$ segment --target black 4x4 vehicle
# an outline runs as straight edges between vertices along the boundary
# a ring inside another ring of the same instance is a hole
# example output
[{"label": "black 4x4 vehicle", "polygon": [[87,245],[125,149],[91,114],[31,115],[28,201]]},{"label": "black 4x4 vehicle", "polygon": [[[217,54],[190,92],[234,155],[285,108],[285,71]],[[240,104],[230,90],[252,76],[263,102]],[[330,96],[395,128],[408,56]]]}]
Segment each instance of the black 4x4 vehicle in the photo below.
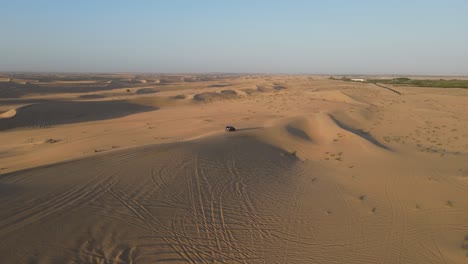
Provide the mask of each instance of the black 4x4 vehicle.
[{"label": "black 4x4 vehicle", "polygon": [[225,129],[225,131],[229,132],[233,132],[236,131],[236,128],[232,126],[226,126]]}]

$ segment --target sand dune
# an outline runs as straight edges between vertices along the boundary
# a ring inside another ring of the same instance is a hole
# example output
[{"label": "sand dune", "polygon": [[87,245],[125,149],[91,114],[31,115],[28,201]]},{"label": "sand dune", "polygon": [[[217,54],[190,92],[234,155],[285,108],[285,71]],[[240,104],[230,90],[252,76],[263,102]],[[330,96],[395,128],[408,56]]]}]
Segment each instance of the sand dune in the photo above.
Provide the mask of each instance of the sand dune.
[{"label": "sand dune", "polygon": [[343,102],[353,104],[361,104],[363,103],[359,101],[340,91],[321,91],[317,92],[313,92],[312,95],[323,100],[328,100],[332,101]]},{"label": "sand dune", "polygon": [[[468,90],[399,87],[400,94],[372,85],[334,81],[318,76],[241,76],[216,78],[212,76],[136,76],[128,74],[115,79],[133,84],[132,91],[148,88],[137,80],[165,80],[157,95],[129,93],[115,97],[106,93],[105,100],[88,97],[102,92],[70,93],[65,88],[58,94],[9,99],[0,121],[0,263],[466,263],[468,254],[468,117],[464,115]],[[223,127],[228,124],[236,126],[237,132],[225,133]],[[63,101],[61,97],[73,97],[76,101]],[[230,84],[228,90],[220,84]]]},{"label": "sand dune", "polygon": [[[431,194],[430,190],[450,188],[450,183],[433,184],[422,174],[411,175],[411,179],[395,178],[395,174],[408,175],[407,166],[412,164],[395,157],[387,157],[398,165],[390,174],[377,168],[386,162],[383,155],[374,159],[375,166],[363,160],[359,165],[370,170],[348,169],[351,175],[344,176],[345,168],[324,166],[314,161],[302,162],[296,156],[270,145],[262,143],[247,134],[221,136],[198,141],[133,149],[76,161],[3,175],[1,189],[12,189],[1,196],[10,203],[2,203],[0,234],[5,245],[28,245],[28,254],[23,255],[25,261],[54,262],[66,259],[71,263],[96,262],[103,261],[129,263],[176,262],[279,262],[284,263],[325,261],[331,263],[361,263],[361,259],[395,262],[399,261],[420,263],[434,256],[434,250],[448,250],[451,246],[443,240],[455,236],[457,230],[467,228],[468,216],[463,214],[466,202],[467,183],[451,191],[455,202],[449,206],[442,196],[438,200]],[[2,256],[8,261],[20,257],[12,250],[2,250]],[[413,188],[425,190],[417,197],[412,197],[407,191]],[[434,224],[422,224],[430,216]],[[34,204],[27,205],[31,199],[35,200]],[[430,173],[431,169],[418,168]],[[446,234],[451,228],[455,232]]]}]

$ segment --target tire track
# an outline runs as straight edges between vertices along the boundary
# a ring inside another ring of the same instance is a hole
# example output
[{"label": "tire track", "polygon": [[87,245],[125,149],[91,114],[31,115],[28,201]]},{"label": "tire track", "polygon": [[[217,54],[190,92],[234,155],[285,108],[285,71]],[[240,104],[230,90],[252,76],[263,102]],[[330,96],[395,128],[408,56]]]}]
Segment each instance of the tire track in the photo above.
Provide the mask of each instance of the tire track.
[{"label": "tire track", "polygon": [[101,179],[102,172],[86,183],[80,186],[65,191],[39,204],[35,204],[31,207],[26,209],[0,221],[0,235],[5,235],[18,229],[58,212],[66,209],[75,210],[84,204],[78,205],[78,203],[89,203],[102,194],[99,191],[101,185],[106,182],[110,181],[115,175],[116,170],[112,170],[114,171]]},{"label": "tire track", "polygon": [[[172,202],[174,210],[178,210],[182,209],[184,219],[188,216],[193,221],[195,230],[198,235],[193,239],[188,240],[193,249],[198,255],[202,254],[209,258],[224,262],[228,259],[234,260],[238,258],[228,255],[232,253],[224,253],[226,245],[231,245],[231,248],[238,254],[242,254],[242,250],[234,248],[227,238],[227,236],[221,232],[220,224],[216,221],[217,217],[215,213],[216,202],[214,199],[216,191],[214,185],[212,185],[198,164],[199,162],[196,157],[193,162],[194,166],[199,168],[192,174],[187,170],[186,175],[188,175],[188,182],[187,187],[188,199],[186,199],[170,188],[163,178],[163,172],[158,173],[152,170],[152,181]],[[173,223],[173,228],[179,228],[173,230],[183,230],[184,236],[179,235],[176,231],[175,236],[187,238],[192,236],[186,232],[185,219],[181,227]],[[206,248],[210,253],[200,253],[200,247]],[[210,194],[211,199],[207,199],[203,193]],[[202,243],[202,245],[197,246],[192,242]],[[208,245],[203,245],[204,241],[209,241]],[[212,186],[207,191],[206,186]],[[212,241],[216,241],[215,247]],[[216,185],[220,185],[222,183],[216,183]],[[204,204],[209,205],[207,208]],[[172,221],[177,222],[174,218]],[[198,173],[198,181],[196,176]],[[158,180],[156,179],[159,174]],[[200,259],[199,255],[197,258]]]}]

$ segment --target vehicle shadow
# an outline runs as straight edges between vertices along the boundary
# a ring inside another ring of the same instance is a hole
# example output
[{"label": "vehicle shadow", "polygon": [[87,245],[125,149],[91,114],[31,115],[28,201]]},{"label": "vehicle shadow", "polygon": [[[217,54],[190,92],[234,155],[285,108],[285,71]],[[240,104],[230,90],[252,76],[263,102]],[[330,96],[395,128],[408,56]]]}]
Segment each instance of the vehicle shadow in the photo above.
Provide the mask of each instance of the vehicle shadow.
[{"label": "vehicle shadow", "polygon": [[236,127],[236,131],[241,131],[256,130],[264,128],[262,127],[251,127],[249,128],[241,128],[237,129]]}]

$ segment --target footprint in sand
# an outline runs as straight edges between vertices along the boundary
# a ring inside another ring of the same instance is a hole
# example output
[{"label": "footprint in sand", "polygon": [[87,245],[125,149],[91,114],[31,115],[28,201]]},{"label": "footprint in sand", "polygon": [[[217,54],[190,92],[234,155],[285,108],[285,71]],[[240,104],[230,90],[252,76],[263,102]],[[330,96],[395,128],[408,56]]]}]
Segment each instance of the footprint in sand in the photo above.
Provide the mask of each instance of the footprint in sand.
[{"label": "footprint in sand", "polygon": [[453,207],[454,204],[453,201],[449,200],[447,200],[446,205],[448,207]]}]

